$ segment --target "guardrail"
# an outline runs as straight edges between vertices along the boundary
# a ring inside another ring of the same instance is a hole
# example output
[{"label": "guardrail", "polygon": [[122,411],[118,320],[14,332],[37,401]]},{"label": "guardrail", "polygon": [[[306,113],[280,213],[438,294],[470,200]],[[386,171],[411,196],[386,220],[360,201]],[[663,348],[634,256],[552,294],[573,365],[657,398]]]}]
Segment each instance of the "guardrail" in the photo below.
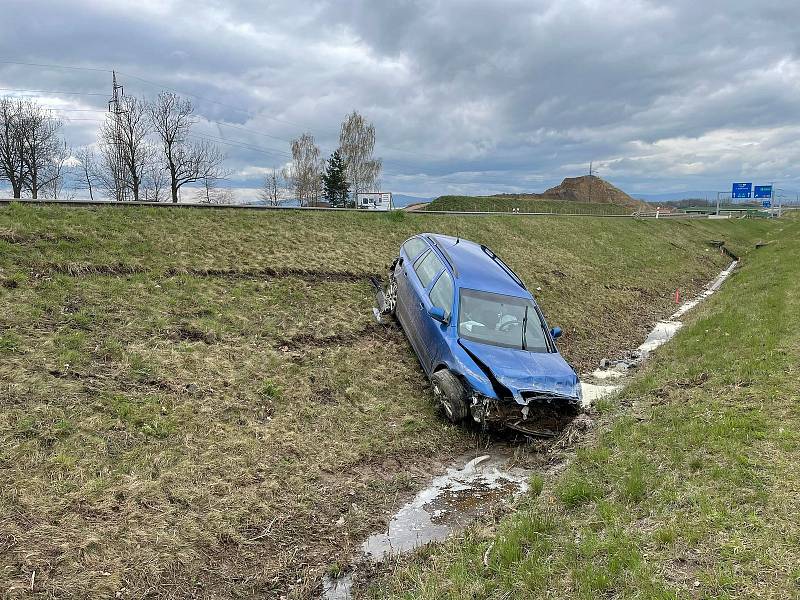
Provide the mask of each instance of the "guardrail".
[{"label": "guardrail", "polygon": [[24,199],[0,199],[0,205],[13,203],[41,205],[53,205],[87,207],[101,206],[116,207],[147,207],[161,209],[197,208],[204,209],[236,209],[259,210],[299,210],[324,211],[382,212],[386,211],[367,211],[362,209],[344,208],[316,207],[282,206],[230,204],[218,204],[191,202],[147,202],[96,200],[70,200],[36,199],[22,198]]},{"label": "guardrail", "polygon": [[[85,207],[105,206],[110,207],[145,207],[159,209],[181,209],[190,208],[224,210],[253,210],[350,212],[378,214],[386,214],[387,211],[376,211],[352,208],[308,207],[230,204],[214,204],[193,202],[167,203],[141,202],[127,201],[30,199],[0,199],[0,205],[14,203],[40,205],[51,205]],[[576,217],[619,218],[627,219],[648,218],[670,219],[681,218],[707,218],[707,215],[680,213],[649,212],[645,213],[625,214],[558,213],[552,212],[517,212],[495,211],[458,211],[404,210],[404,214],[479,216]]]}]

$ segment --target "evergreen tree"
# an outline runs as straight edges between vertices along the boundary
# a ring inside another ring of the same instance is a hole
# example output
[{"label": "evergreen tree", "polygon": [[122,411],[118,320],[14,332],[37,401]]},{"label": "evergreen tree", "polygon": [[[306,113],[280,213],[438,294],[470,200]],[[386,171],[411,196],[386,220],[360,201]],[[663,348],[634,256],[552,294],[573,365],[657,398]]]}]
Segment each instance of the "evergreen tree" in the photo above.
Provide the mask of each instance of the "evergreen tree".
[{"label": "evergreen tree", "polygon": [[331,207],[342,208],[347,206],[347,204],[350,186],[346,179],[346,166],[338,148],[331,156],[327,163],[325,172],[322,177],[324,188],[324,197]]}]

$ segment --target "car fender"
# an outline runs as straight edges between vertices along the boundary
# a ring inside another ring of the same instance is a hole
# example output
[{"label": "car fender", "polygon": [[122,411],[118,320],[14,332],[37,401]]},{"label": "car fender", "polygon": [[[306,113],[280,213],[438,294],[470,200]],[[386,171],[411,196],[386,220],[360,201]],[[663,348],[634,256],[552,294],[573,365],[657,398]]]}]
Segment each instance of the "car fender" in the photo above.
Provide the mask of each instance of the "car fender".
[{"label": "car fender", "polygon": [[461,376],[469,386],[471,392],[476,393],[491,398],[497,398],[492,382],[489,378],[466,351],[458,344],[456,340],[448,340],[448,345],[450,349],[449,356],[442,357],[433,370],[434,372],[442,368],[446,368]]}]

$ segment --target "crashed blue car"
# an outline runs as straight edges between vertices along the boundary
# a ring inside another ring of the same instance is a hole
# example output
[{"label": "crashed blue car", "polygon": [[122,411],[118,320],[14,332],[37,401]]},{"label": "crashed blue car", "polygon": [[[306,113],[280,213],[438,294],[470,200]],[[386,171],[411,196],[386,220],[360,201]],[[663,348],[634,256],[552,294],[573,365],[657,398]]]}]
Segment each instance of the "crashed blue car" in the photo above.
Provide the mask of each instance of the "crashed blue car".
[{"label": "crashed blue car", "polygon": [[536,436],[555,435],[561,423],[578,413],[581,400],[581,389],[578,375],[559,353],[554,340],[562,334],[559,328],[549,329],[539,306],[520,278],[486,246],[458,238],[434,234],[420,234],[405,241],[390,269],[388,284],[385,289],[376,282],[379,297],[375,316],[394,315],[402,327],[432,385],[434,395],[451,421],[460,422],[469,417],[485,426],[498,425]]}]

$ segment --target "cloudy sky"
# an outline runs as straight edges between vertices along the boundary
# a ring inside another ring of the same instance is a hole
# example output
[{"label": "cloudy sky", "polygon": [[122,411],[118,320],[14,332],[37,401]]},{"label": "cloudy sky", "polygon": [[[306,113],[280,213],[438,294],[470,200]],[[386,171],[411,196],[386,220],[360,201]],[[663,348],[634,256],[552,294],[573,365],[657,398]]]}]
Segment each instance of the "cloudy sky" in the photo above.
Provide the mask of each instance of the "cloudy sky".
[{"label": "cloudy sky", "polygon": [[264,170],[286,162],[291,138],[311,131],[326,155],[335,148],[342,116],[356,108],[376,125],[378,155],[384,159],[383,189],[414,195],[540,191],[567,176],[584,174],[592,160],[602,176],[634,195],[703,190],[729,190],[731,181],[777,182],[783,190],[800,191],[800,4],[789,0],[541,1],[336,0],[331,2],[248,0],[75,0],[69,1],[1,0],[0,94],[28,94],[58,110],[70,146],[92,143],[112,88],[110,70],[115,68],[126,93],[151,97],[163,88],[181,92],[194,100],[201,134],[224,145],[233,172],[232,186],[255,187]]}]

